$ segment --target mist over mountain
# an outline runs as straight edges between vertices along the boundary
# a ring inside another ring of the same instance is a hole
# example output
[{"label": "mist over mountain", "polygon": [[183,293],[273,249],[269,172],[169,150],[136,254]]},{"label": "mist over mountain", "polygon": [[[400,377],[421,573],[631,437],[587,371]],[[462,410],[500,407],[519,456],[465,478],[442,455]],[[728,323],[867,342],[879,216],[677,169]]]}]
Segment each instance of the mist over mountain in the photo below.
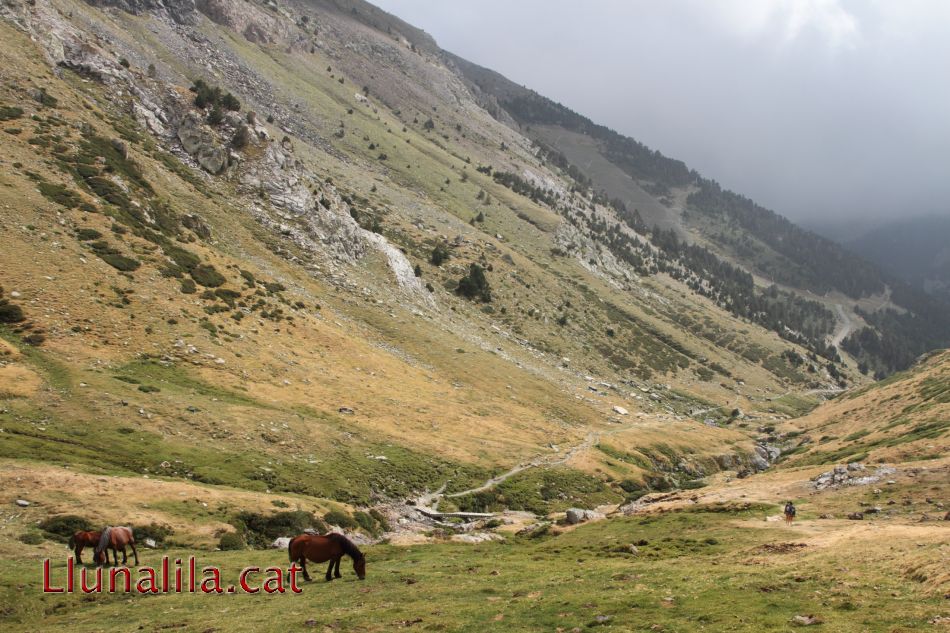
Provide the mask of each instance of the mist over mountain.
[{"label": "mist over mountain", "polygon": [[845,246],[880,266],[884,270],[925,291],[946,301],[950,301],[950,218],[936,216],[892,221],[855,237],[841,240]]},{"label": "mist over mountain", "polygon": [[946,156],[950,154],[950,85],[931,79],[945,73],[944,62],[950,55],[950,9],[946,3],[931,1],[865,3],[843,2],[751,2],[742,0],[653,2],[605,2],[592,9],[565,1],[429,3],[422,0],[381,0],[381,6],[433,34],[443,48],[498,72],[588,117],[686,162],[707,176],[800,223],[837,218],[864,223],[878,222],[913,209],[915,214],[950,215],[943,201],[950,198],[950,182],[945,176]]}]

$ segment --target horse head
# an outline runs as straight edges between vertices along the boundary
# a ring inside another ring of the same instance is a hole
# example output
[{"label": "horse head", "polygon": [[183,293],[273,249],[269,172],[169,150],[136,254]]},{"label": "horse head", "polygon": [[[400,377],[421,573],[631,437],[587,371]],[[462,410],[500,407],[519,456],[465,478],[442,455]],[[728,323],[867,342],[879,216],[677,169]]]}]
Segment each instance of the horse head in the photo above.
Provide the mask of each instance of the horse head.
[{"label": "horse head", "polygon": [[364,580],[366,575],[366,560],[365,555],[361,553],[360,555],[353,558],[353,567],[355,572],[360,580]]}]

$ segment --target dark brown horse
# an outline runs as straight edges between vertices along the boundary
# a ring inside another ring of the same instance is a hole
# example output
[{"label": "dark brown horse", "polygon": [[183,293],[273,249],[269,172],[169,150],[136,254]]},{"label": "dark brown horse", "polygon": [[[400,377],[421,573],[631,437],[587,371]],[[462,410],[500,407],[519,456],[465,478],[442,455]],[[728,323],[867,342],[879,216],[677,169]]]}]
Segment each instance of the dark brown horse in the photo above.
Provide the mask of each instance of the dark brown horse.
[{"label": "dark brown horse", "polygon": [[324,535],[303,534],[292,539],[288,546],[289,559],[291,563],[296,562],[300,564],[306,582],[311,580],[306,568],[307,560],[317,563],[329,561],[329,565],[325,576],[327,581],[341,577],[340,564],[343,555],[352,557],[354,570],[360,580],[365,579],[365,569],[366,565],[365,556],[354,543],[341,534],[333,533]]},{"label": "dark brown horse", "polygon": [[103,530],[95,550],[95,562],[101,564],[109,565],[108,549],[112,549],[115,567],[119,565],[118,561],[117,550],[121,549],[123,556],[122,565],[127,564],[127,557],[126,546],[131,547],[133,553],[136,567],[140,564],[135,546],[133,533],[131,528],[122,526],[115,527],[108,527]]},{"label": "dark brown horse", "polygon": [[[78,531],[68,540],[68,547],[74,551],[77,564],[82,565],[81,553],[85,547],[96,547],[100,541],[101,535],[101,531]],[[94,562],[98,563],[99,557],[94,555]]]}]

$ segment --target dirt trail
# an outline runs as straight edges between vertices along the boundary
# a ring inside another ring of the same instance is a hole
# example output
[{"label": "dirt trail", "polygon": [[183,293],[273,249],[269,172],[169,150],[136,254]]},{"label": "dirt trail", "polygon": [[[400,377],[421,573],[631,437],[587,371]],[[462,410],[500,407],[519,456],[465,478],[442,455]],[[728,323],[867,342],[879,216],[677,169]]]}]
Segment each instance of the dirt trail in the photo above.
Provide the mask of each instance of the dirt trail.
[{"label": "dirt trail", "polygon": [[832,336],[831,343],[834,347],[839,347],[842,342],[851,332],[854,328],[854,323],[850,316],[839,302],[835,308],[840,321],[835,331]]},{"label": "dirt trail", "polygon": [[602,436],[607,436],[635,428],[641,421],[634,422],[604,431],[592,431],[587,434],[583,441],[556,455],[538,456],[515,466],[503,473],[489,479],[481,485],[467,490],[448,494],[444,493],[447,483],[434,492],[428,492],[417,499],[416,505],[427,510],[433,510],[442,498],[455,498],[488,490],[519,473],[532,468],[545,466],[549,467],[564,464],[580,453],[589,449],[598,444]]}]

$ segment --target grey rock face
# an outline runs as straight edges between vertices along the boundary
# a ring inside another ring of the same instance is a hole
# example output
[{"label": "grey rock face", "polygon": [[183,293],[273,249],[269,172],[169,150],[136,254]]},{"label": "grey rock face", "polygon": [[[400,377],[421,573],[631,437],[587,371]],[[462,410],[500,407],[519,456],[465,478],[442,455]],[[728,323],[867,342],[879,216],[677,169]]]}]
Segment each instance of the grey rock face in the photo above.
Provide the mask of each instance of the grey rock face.
[{"label": "grey rock face", "polygon": [[228,165],[228,153],[227,149],[217,144],[209,131],[194,113],[189,113],[183,119],[179,126],[178,137],[185,151],[192,155],[201,167],[212,174],[220,174]]},{"label": "grey rock face", "polygon": [[566,511],[566,519],[567,523],[573,525],[588,521],[601,519],[605,517],[602,513],[578,508],[571,508]]},{"label": "grey rock face", "polygon": [[133,14],[139,14],[149,11],[166,13],[176,22],[180,24],[194,24],[196,20],[196,9],[195,0],[86,0],[88,4],[98,7],[114,7]]}]

